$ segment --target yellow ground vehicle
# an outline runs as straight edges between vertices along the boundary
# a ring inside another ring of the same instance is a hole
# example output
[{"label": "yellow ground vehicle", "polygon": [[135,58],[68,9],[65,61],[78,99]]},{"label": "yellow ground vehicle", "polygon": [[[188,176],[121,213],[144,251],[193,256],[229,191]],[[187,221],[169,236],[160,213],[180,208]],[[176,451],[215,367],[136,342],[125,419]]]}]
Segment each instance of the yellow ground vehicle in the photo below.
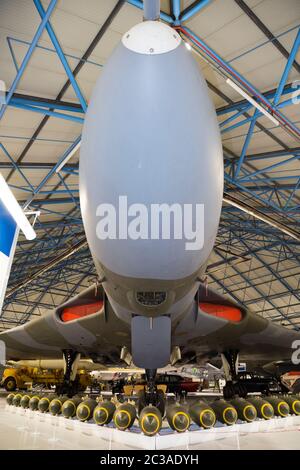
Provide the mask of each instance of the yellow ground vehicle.
[{"label": "yellow ground vehicle", "polygon": [[[21,367],[19,368],[6,368],[3,373],[1,384],[7,391],[13,391],[17,389],[26,389],[34,385],[43,385],[47,387],[54,386],[61,384],[63,379],[63,369],[54,369],[50,370],[33,367]],[[80,388],[83,392],[91,383],[91,378],[89,373],[84,370],[79,370],[77,376],[80,386]]]}]

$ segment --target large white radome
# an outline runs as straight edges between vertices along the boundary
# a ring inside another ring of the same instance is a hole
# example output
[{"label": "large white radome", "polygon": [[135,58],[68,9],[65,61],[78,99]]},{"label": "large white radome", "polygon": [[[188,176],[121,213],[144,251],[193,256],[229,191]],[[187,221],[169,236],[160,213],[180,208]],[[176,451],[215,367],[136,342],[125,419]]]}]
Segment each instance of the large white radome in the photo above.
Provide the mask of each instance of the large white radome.
[{"label": "large white radome", "polygon": [[181,39],[178,33],[173,29],[161,22],[157,21],[145,21],[134,26],[123,36],[122,41],[123,45],[128,49],[136,53],[153,55],[167,53],[177,48],[181,44]]}]

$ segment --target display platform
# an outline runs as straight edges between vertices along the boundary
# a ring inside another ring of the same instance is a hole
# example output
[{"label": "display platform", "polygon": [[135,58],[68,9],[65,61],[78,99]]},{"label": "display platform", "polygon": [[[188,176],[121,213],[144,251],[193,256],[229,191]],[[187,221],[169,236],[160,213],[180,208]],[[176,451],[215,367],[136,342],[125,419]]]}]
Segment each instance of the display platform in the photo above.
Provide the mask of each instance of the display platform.
[{"label": "display platform", "polygon": [[19,425],[18,430],[31,435],[33,447],[37,436],[47,436],[47,443],[52,448],[61,448],[63,442],[68,442],[72,444],[72,448],[82,448],[83,442],[90,443],[92,449],[95,442],[104,442],[104,448],[130,448],[152,450],[197,448],[211,442],[229,438],[236,440],[236,448],[239,448],[239,437],[246,434],[267,433],[297,429],[300,425],[300,416],[291,416],[284,418],[277,417],[268,421],[258,420],[252,423],[245,423],[239,422],[231,427],[217,423],[214,428],[207,430],[201,429],[195,425],[191,426],[189,431],[180,434],[173,431],[165,424],[158,435],[151,437],[145,436],[138,426],[134,426],[128,431],[119,431],[111,425],[101,427],[91,422],[81,422],[76,419],[67,419],[62,416],[53,416],[48,413],[43,414],[35,411],[4,405],[3,412],[9,420],[17,419]]}]

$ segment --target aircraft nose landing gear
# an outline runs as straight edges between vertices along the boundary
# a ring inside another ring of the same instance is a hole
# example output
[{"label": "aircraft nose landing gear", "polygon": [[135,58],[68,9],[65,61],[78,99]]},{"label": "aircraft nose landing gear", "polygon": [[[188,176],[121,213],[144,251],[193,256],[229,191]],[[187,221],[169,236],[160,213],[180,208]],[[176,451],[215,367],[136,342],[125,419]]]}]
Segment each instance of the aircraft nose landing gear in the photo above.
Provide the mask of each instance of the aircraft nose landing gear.
[{"label": "aircraft nose landing gear", "polygon": [[146,369],[146,379],[147,383],[146,390],[140,391],[137,405],[138,411],[138,415],[140,415],[143,409],[148,406],[155,406],[160,412],[162,417],[166,416],[165,415],[165,398],[164,394],[162,390],[158,390],[155,382],[157,370],[155,369]]},{"label": "aircraft nose landing gear", "polygon": [[226,380],[226,384],[223,389],[223,393],[224,399],[230,399],[238,396],[242,398],[246,398],[247,394],[247,389],[243,384],[239,383],[238,372],[238,350],[230,350],[221,354],[224,372]]}]

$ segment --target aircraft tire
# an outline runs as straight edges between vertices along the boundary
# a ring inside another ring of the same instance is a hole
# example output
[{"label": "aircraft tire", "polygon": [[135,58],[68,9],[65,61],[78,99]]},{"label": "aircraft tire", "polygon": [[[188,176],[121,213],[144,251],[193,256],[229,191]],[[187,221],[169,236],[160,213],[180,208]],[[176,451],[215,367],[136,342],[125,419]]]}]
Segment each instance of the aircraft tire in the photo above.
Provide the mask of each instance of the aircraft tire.
[{"label": "aircraft tire", "polygon": [[[155,406],[157,407],[161,414],[163,418],[165,417],[166,405],[164,392],[161,390],[157,390],[156,395]],[[148,403],[147,395],[145,391],[143,390],[138,393],[137,410],[138,414],[138,418],[145,407],[150,405],[150,403]]]},{"label": "aircraft tire", "polygon": [[16,385],[16,381],[14,377],[9,377],[5,380],[4,384],[4,388],[9,392],[15,391],[17,387]]}]

